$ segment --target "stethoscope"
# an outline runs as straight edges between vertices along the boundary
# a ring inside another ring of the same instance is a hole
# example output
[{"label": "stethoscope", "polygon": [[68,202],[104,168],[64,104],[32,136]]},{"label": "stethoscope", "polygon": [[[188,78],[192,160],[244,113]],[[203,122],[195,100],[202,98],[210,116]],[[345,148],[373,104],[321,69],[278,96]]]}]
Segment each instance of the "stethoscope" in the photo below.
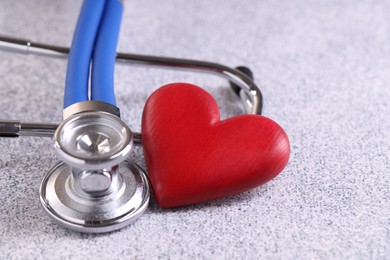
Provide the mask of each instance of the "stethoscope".
[{"label": "stethoscope", "polygon": [[99,233],[117,230],[136,220],[148,207],[151,189],[146,172],[138,165],[127,159],[134,145],[142,145],[142,133],[132,132],[120,117],[120,111],[115,102],[113,75],[115,62],[180,69],[215,74],[229,80],[233,90],[241,99],[247,114],[261,115],[262,107],[262,94],[254,82],[251,71],[245,67],[232,68],[219,64],[209,62],[192,60],[121,53],[116,53],[116,49],[123,5],[120,0],[85,0],[82,6],[70,49],[0,35],[0,47],[29,54],[34,54],[55,57],[68,57],[68,63],[65,88],[63,118],[62,124],[25,123],[17,121],[0,121],[0,137],[33,136],[54,137],[54,148],[62,162],[53,167],[43,179],[40,188],[40,198],[43,208],[55,222],[64,227],[81,232]]}]

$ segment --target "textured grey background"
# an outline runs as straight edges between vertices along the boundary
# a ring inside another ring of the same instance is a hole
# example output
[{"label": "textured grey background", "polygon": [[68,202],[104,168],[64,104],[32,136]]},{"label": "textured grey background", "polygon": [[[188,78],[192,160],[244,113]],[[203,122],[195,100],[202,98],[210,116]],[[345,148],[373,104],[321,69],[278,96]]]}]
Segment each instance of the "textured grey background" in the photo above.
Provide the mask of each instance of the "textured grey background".
[{"label": "textured grey background", "polygon": [[[153,201],[147,212],[134,224],[120,231],[102,235],[85,235],[62,229],[51,222],[40,207],[38,189],[41,178],[57,162],[50,140],[36,138],[0,139],[0,259],[32,259],[36,258],[69,259],[111,259],[124,258],[147,259],[252,259],[256,258],[281,259],[389,259],[390,251],[390,140],[390,1],[351,0],[333,1],[280,1],[200,0],[130,1],[126,2],[119,45],[120,51],[211,60],[232,66],[245,64],[252,68],[264,94],[265,102],[264,114],[283,125],[291,140],[291,160],[286,168],[276,179],[254,190],[232,197],[181,209],[160,210]],[[66,61],[0,51],[0,118],[44,122],[60,122]],[[139,130],[142,107],[148,95],[162,84],[174,81],[183,81],[197,84],[208,90],[217,100],[225,118],[242,112],[239,102],[230,91],[226,82],[215,77],[163,70],[116,66],[116,79],[118,102],[126,122],[135,130]],[[60,1],[0,0],[0,33],[23,37],[54,44],[69,45],[81,1]],[[143,167],[142,150],[138,149],[132,156]]]}]

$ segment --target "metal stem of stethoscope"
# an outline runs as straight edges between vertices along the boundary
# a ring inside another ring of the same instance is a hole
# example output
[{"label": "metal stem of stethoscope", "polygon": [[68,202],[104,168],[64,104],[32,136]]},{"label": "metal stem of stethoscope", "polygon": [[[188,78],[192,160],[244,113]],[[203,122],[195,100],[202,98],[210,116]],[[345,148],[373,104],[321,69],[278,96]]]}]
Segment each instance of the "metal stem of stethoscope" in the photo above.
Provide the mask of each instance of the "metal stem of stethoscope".
[{"label": "metal stem of stethoscope", "polygon": [[[203,61],[165,57],[142,55],[126,53],[117,53],[117,63],[128,64],[150,66],[162,67],[181,70],[186,70],[194,72],[200,72],[214,74],[228,80],[240,89],[238,93],[242,99],[247,113],[252,114],[261,114],[263,102],[262,101],[262,94],[257,86],[249,76],[237,69],[234,69],[221,64]],[[32,41],[0,35],[0,47],[19,52],[55,57],[66,58],[70,49],[63,47],[38,43]]]},{"label": "metal stem of stethoscope", "polygon": [[0,137],[13,137],[26,136],[47,137],[52,137],[54,133],[58,126],[58,124],[31,123],[27,123],[14,120],[4,120],[0,122]]},{"label": "metal stem of stethoscope", "polygon": [[[117,62],[124,64],[131,64],[179,69],[197,72],[204,72],[213,74],[224,78],[232,82],[242,100],[245,105],[246,112],[252,114],[261,114],[262,108],[262,96],[260,91],[252,79],[240,71],[220,64],[202,61],[164,57],[141,55],[125,53],[117,53]],[[33,54],[61,58],[66,58],[69,52],[68,48],[57,46],[38,43],[23,39],[0,35],[0,47],[13,51],[28,54]],[[18,121],[0,121],[0,137],[36,136],[51,137],[54,133],[58,125],[54,124],[38,123],[22,123]],[[141,134],[134,131],[134,145],[142,145]]]},{"label": "metal stem of stethoscope", "polygon": [[[39,137],[53,137],[54,134],[59,125],[60,124],[40,123],[36,123],[22,122],[15,120],[0,120],[0,137],[20,137],[24,136]],[[133,132],[134,145],[142,145],[141,133]]]}]

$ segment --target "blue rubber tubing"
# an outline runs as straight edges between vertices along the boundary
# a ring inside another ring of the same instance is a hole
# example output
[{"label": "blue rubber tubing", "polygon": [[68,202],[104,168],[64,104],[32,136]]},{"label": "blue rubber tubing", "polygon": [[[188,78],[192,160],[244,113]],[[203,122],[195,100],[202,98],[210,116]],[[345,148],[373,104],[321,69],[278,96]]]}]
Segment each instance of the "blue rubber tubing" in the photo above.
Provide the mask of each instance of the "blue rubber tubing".
[{"label": "blue rubber tubing", "polygon": [[118,42],[123,6],[120,0],[107,0],[102,19],[100,25],[95,44],[95,49],[93,53],[92,64],[91,91],[91,100],[96,100],[116,105],[114,86],[114,70],[116,55],[116,49]]},{"label": "blue rubber tubing", "polygon": [[106,102],[116,106],[116,101],[114,87],[114,68],[116,57],[116,51],[118,40],[122,14],[123,6],[120,0],[107,0],[105,8],[97,36],[92,61],[91,92],[91,100],[96,100]]},{"label": "blue rubber tubing", "polygon": [[75,103],[88,100],[88,90],[89,76],[91,57],[93,52],[95,40],[103,13],[106,1],[104,0],[85,0],[82,5],[79,17],[76,26],[69,54],[67,67],[64,98],[64,108],[65,108]]}]

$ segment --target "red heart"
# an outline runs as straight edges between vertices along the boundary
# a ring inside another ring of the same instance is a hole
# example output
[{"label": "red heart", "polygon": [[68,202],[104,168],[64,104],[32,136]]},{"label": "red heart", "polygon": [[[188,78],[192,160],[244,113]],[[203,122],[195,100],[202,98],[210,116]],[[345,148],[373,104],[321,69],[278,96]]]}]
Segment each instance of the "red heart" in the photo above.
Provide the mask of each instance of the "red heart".
[{"label": "red heart", "polygon": [[160,88],[151,95],[145,105],[142,121],[142,137],[146,163],[149,172],[149,176],[159,207],[167,208],[187,205],[236,194],[256,187],[272,179],[283,170],[289,160],[290,150],[288,137],[281,127],[273,121],[265,117],[256,115],[240,115],[221,121],[218,106],[212,96],[202,89],[194,85],[182,83],[173,83]]}]

